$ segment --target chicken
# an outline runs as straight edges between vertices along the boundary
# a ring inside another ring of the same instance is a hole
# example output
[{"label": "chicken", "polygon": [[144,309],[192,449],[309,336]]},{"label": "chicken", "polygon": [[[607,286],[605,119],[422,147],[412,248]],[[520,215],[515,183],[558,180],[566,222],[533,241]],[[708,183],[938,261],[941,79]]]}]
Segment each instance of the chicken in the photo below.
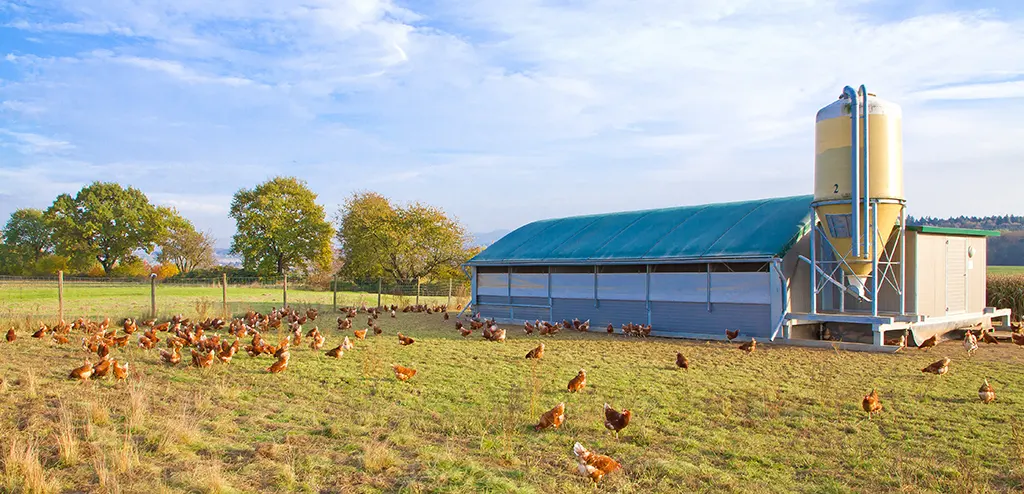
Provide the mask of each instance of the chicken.
[{"label": "chicken", "polygon": [[37,331],[32,334],[32,338],[41,338],[46,335],[44,334],[46,333],[48,328],[44,325],[43,324]]},{"label": "chicken", "polygon": [[129,364],[128,362],[120,363],[115,359],[112,366],[113,374],[116,380],[125,380],[127,376],[128,372]]},{"label": "chicken", "polygon": [[938,336],[937,334],[927,339],[918,346],[919,350],[926,349],[936,346],[938,342]]},{"label": "chicken", "polygon": [[465,327],[464,326],[462,321],[456,321],[455,325],[455,329],[457,330],[461,330]]},{"label": "chicken", "polygon": [[448,319],[449,321],[449,314],[446,310],[444,313],[443,311],[443,320],[447,321]]},{"label": "chicken", "polygon": [[947,357],[941,360],[937,361],[920,370],[924,373],[932,373],[938,375],[942,375],[948,372],[951,360]]},{"label": "chicken", "polygon": [[192,366],[199,368],[207,368],[211,367],[215,356],[213,352],[209,352],[202,354],[194,349],[191,350],[192,360]]},{"label": "chicken", "polygon": [[985,377],[983,385],[979,389],[978,393],[980,398],[983,403],[989,403],[995,400],[996,396],[994,390]]},{"label": "chicken", "polygon": [[345,336],[341,345],[342,350],[348,351],[353,349],[354,345],[347,336]]},{"label": "chicken", "polygon": [[967,351],[968,356],[972,356],[974,352],[978,349],[978,341],[976,336],[969,330],[967,330],[965,336],[963,343],[966,353]]},{"label": "chicken", "polygon": [[287,368],[290,357],[290,352],[286,351],[278,356],[278,360],[273,363],[267,370],[270,373],[278,373],[283,372]]},{"label": "chicken", "polygon": [[396,364],[391,364],[394,371],[396,378],[401,381],[407,381],[417,373],[417,370],[409,368],[404,367]]},{"label": "chicken", "polygon": [[981,333],[981,337],[983,342],[987,344],[999,344],[998,340],[993,336],[991,335],[990,331],[983,329]]},{"label": "chicken", "polygon": [[681,368],[688,369],[689,365],[689,361],[681,352],[677,352],[676,359],[676,365]]},{"label": "chicken", "polygon": [[529,322],[530,321],[525,321],[524,324],[524,330],[527,335],[529,335],[533,333],[535,329],[534,325]]},{"label": "chicken", "polygon": [[10,343],[16,340],[16,334],[14,328],[10,328],[6,334],[6,340],[9,344]]},{"label": "chicken", "polygon": [[604,403],[605,424],[604,422],[605,427],[613,432],[617,438],[619,432],[629,424],[631,417],[631,410],[625,409],[621,412],[617,411],[608,404]]},{"label": "chicken", "polygon": [[490,340],[496,342],[504,342],[506,339],[506,329],[497,329],[492,332]]},{"label": "chicken", "polygon": [[372,327],[374,335],[381,335],[383,331],[381,327],[377,325],[375,325]]},{"label": "chicken", "polygon": [[542,342],[539,346],[531,350],[527,353],[525,358],[530,359],[542,359],[545,348],[545,344]]},{"label": "chicken", "polygon": [[180,346],[174,345],[172,351],[168,351],[163,349],[160,350],[160,353],[162,360],[172,365],[176,365],[181,362]]},{"label": "chicken", "polygon": [[606,328],[607,333],[609,334],[613,334],[614,332],[614,327],[610,322]]},{"label": "chicken", "polygon": [[588,450],[577,441],[573,446],[573,451],[578,460],[578,472],[582,475],[588,476],[595,482],[600,482],[604,476],[620,469],[621,465],[609,456],[597,454]]},{"label": "chicken", "polygon": [[106,376],[110,369],[111,365],[111,360],[106,357],[102,357],[98,363],[93,366],[93,372],[91,377],[98,378]]},{"label": "chicken", "polygon": [[539,431],[550,427],[559,428],[565,420],[564,412],[565,408],[565,402],[560,403],[550,410],[544,413],[541,417],[539,423],[534,426],[535,431]]},{"label": "chicken", "polygon": [[230,363],[234,355],[236,354],[240,344],[237,339],[229,346],[226,341],[222,343],[221,347],[217,354],[217,358],[223,363]]},{"label": "chicken", "polygon": [[323,346],[325,342],[325,337],[318,332],[313,335],[310,345],[311,350],[320,350]]},{"label": "chicken", "polygon": [[1015,344],[1019,346],[1024,346],[1024,334],[1015,333],[1011,333],[1011,341]]},{"label": "chicken", "polygon": [[93,366],[90,362],[86,360],[83,365],[79,367],[72,370],[69,375],[70,379],[88,380],[92,376],[93,372]]},{"label": "chicken", "polygon": [[462,328],[464,329],[460,329],[460,332],[461,334],[464,338],[470,336],[474,330]]},{"label": "chicken", "polygon": [[590,321],[589,319],[579,324],[576,327],[577,330],[581,332],[588,332],[590,327]]},{"label": "chicken", "polygon": [[884,342],[885,345],[895,346],[899,347],[894,351],[898,352],[905,348],[906,348],[907,336],[904,332],[898,339],[889,339]]},{"label": "chicken", "polygon": [[871,393],[864,396],[862,402],[862,406],[865,412],[869,413],[869,419],[876,413],[882,412],[882,405],[879,396],[876,390],[872,389]]},{"label": "chicken", "polygon": [[569,392],[577,392],[581,391],[585,388],[586,382],[586,375],[585,370],[581,368],[576,376],[569,381],[567,388]]},{"label": "chicken", "polygon": [[393,308],[390,312],[390,316],[391,318],[395,318],[397,317],[396,312]]},{"label": "chicken", "polygon": [[413,338],[406,336],[399,332],[398,334],[398,338],[399,342],[402,346],[412,345],[415,341]]},{"label": "chicken", "polygon": [[354,334],[357,340],[364,340],[367,332],[366,328],[362,330],[354,330]]},{"label": "chicken", "polygon": [[756,339],[752,338],[751,337],[751,341],[741,344],[738,349],[742,350],[749,354],[754,352],[756,349]]},{"label": "chicken", "polygon": [[739,333],[739,330],[732,330],[726,329],[725,332],[728,341],[731,341],[738,337]]},{"label": "chicken", "polygon": [[339,346],[326,352],[327,356],[335,358],[339,358],[344,354],[343,349],[341,345],[339,345]]}]

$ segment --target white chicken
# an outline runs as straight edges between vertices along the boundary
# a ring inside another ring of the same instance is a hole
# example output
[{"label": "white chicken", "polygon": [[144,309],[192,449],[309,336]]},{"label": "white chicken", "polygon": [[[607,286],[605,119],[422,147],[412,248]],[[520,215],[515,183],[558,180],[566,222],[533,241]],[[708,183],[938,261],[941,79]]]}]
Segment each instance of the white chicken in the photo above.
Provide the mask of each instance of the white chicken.
[{"label": "white chicken", "polygon": [[963,344],[968,356],[972,356],[974,352],[978,349],[978,339],[969,329],[966,333],[965,338]]}]

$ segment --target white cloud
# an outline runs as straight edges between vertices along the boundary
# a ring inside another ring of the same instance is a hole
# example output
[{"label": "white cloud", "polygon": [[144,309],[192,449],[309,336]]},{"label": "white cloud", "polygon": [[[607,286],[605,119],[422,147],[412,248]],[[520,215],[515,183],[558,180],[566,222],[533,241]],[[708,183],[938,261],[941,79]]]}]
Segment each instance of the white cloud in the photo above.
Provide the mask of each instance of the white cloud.
[{"label": "white cloud", "polygon": [[25,132],[18,132],[2,129],[0,129],[0,134],[13,138],[13,146],[22,153],[27,154],[49,154],[58,153],[75,149],[74,145],[66,141],[55,139],[37,134]]}]

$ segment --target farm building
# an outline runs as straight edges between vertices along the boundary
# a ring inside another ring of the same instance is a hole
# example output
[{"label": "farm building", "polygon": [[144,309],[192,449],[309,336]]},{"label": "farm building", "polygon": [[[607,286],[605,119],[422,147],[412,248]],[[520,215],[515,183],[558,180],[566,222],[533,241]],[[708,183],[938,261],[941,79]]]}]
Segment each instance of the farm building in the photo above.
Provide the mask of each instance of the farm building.
[{"label": "farm building", "polygon": [[[985,308],[985,237],[996,232],[907,226],[903,315],[900,311],[900,292],[895,289],[897,259],[883,253],[880,263],[894,266],[882,281],[875,315],[870,304],[830,283],[820,283],[814,311],[811,307],[810,244],[813,197],[809,195],[759,200],[551,219],[530,223],[511,232],[470,260],[474,312],[504,322],[544,320],[589,319],[597,331],[610,323],[617,328],[626,323],[651,324],[653,336],[723,339],[725,329],[740,329],[741,338],[774,339],[808,343],[828,338],[880,347],[885,332],[912,329],[916,339],[1004,314]],[[900,236],[893,235],[884,252],[896,254]],[[823,235],[819,233],[818,256],[826,258]]]}]

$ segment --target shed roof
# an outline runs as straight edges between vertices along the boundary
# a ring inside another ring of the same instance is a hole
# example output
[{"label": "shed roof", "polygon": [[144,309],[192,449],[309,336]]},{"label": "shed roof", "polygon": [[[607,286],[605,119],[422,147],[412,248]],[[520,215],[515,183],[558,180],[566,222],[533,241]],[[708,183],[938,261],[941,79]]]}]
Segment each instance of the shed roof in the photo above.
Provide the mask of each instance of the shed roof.
[{"label": "shed roof", "polygon": [[936,234],[958,236],[981,236],[985,237],[992,236],[1000,236],[1000,232],[989,230],[942,227],[914,225],[909,225],[906,230],[914,231],[925,234]]},{"label": "shed roof", "polygon": [[655,263],[724,260],[764,259],[783,255],[810,227],[812,195],[799,196],[693,206],[581,216],[544,220],[527,224],[509,233],[468,261],[468,265]]}]

